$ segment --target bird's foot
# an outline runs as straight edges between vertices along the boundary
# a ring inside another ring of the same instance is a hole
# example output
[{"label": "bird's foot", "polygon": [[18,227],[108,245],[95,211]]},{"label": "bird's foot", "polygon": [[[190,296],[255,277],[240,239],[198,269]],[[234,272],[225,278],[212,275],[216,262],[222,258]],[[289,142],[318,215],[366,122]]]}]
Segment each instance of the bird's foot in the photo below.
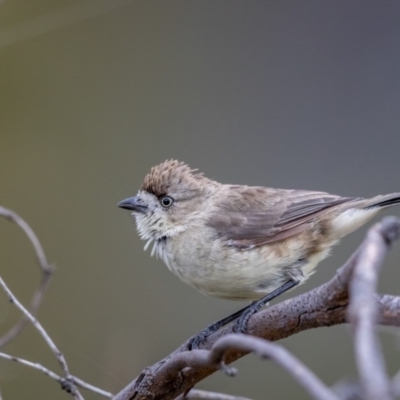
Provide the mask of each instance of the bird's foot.
[{"label": "bird's foot", "polygon": [[199,349],[206,341],[208,337],[219,330],[222,326],[226,324],[225,319],[223,319],[223,320],[215,322],[194,336],[189,340],[188,347],[188,351],[192,350]]},{"label": "bird's foot", "polygon": [[[223,319],[212,324],[190,339],[188,345],[188,350],[198,349],[204,345],[208,338],[210,336],[224,326],[236,320],[236,322],[233,328],[233,332],[239,332],[244,333],[247,327],[247,323],[250,317],[255,313],[265,304],[259,301],[258,302],[254,302],[248,306]],[[238,330],[235,330],[236,325]]]},{"label": "bird's foot", "polygon": [[209,336],[216,332],[222,327],[230,323],[238,318],[248,307],[246,307],[212,324],[198,334],[192,337],[189,341],[188,346],[188,350],[199,349],[206,341]]},{"label": "bird's foot", "polygon": [[262,308],[263,304],[257,303],[259,302],[253,302],[242,314],[242,315],[237,318],[232,328],[233,332],[246,334],[247,332],[248,322],[250,318]]},{"label": "bird's foot", "polygon": [[191,338],[188,343],[188,349],[189,351],[199,349],[206,341],[206,340],[213,332],[207,328],[200,332],[196,335]]}]

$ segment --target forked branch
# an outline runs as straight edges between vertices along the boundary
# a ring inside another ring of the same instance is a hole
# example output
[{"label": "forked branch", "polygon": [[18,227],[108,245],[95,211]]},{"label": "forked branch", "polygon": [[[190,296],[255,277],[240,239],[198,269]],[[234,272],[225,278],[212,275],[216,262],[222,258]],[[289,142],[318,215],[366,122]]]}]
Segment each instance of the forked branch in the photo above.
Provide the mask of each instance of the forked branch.
[{"label": "forked branch", "polygon": [[[369,308],[375,310],[360,318],[363,322],[365,318],[369,321],[361,330],[377,348],[376,352],[380,352],[374,329],[375,323],[400,327],[400,297],[374,294],[374,290],[380,263],[394,241],[398,239],[400,234],[400,221],[392,217],[387,217],[371,228],[364,241],[346,263],[336,273],[330,281],[311,291],[270,307],[254,315],[250,320],[248,326],[248,334],[274,342],[308,329],[348,322],[349,288],[360,275],[367,274],[369,283],[360,287],[355,283],[351,290],[351,301],[357,305],[352,306],[357,314],[359,298],[359,291],[363,292]],[[188,341],[163,360],[143,371],[141,375],[115,396],[114,400],[126,400],[173,399],[191,389],[195,384],[222,367],[210,361],[209,351],[219,346],[224,337],[233,333],[231,326],[227,326],[209,337],[202,349],[190,355],[188,351]],[[338,398],[334,391],[328,388],[310,371],[299,376],[294,369],[280,359],[278,363],[286,366],[289,373],[308,390],[314,398]],[[224,364],[229,364],[248,353],[251,349],[245,346],[234,346],[224,352]],[[365,345],[361,339],[361,344],[355,346],[360,368],[366,357],[372,362],[376,359],[376,353],[360,355]],[[380,362],[379,367],[385,391],[381,388],[379,393],[392,393],[391,383],[385,374],[384,364]],[[370,393],[365,385],[369,372],[360,371],[361,379],[364,383],[365,394]],[[364,270],[362,266],[368,262],[370,266]],[[229,372],[229,368],[223,367],[222,369]],[[359,335],[356,327],[354,335]]]},{"label": "forked branch", "polygon": [[[48,262],[41,244],[35,233],[25,220],[24,220],[16,213],[10,210],[0,206],[0,216],[1,216],[14,223],[23,231],[33,246],[37,261],[41,271],[41,280],[38,287],[35,291],[32,298],[30,312],[30,313],[35,316],[41,304],[50,281],[54,268]],[[16,337],[25,327],[30,320],[23,315],[20,321],[15,325],[6,333],[0,337],[0,349]]]},{"label": "forked branch", "polygon": [[[321,400],[344,400],[346,396],[336,388],[330,388],[299,360],[283,347],[272,342],[308,329],[350,322],[352,326],[355,356],[359,372],[359,383],[352,386],[358,397],[367,400],[391,400],[400,394],[400,372],[392,380],[388,376],[375,328],[376,324],[400,327],[400,297],[375,294],[380,266],[391,245],[400,235],[400,223],[398,219],[390,217],[372,227],[361,245],[330,281],[311,291],[270,307],[252,316],[248,324],[248,335],[234,334],[231,326],[227,326],[209,337],[199,350],[188,351],[189,340],[163,360],[144,370],[139,376],[112,399],[117,400],[162,400],[175,399],[250,400],[229,395],[192,389],[195,384],[219,369],[232,377],[237,371],[228,364],[251,352],[277,363],[300,385],[308,392],[311,398]],[[53,270],[47,261],[41,245],[33,231],[18,215],[0,206],[0,214],[18,225],[26,234],[33,246],[42,271],[42,282],[33,299],[31,311],[24,307],[0,277],[0,285],[7,294],[11,302],[22,312],[24,319],[15,327],[0,339],[0,347],[16,337],[28,320],[35,326],[57,358],[63,371],[63,377],[38,364],[0,352],[0,358],[20,363],[40,371],[56,381],[76,399],[84,399],[77,387],[90,390],[107,398],[113,397],[110,393],[95,387],[70,374],[68,365],[63,355],[34,315],[39,306]]]}]

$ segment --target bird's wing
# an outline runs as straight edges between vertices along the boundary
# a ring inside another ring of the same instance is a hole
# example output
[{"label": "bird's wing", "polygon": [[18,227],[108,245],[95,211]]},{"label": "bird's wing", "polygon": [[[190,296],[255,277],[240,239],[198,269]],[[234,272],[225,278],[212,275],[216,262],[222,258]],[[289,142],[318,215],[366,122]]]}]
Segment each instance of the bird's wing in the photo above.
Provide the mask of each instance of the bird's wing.
[{"label": "bird's wing", "polygon": [[217,236],[225,241],[228,245],[243,249],[247,249],[278,241],[302,232],[310,227],[315,218],[327,212],[335,206],[345,203],[354,201],[359,199],[336,196],[321,192],[293,190],[269,189],[261,187],[230,186],[224,199],[217,207],[215,212],[207,222],[207,225],[215,229]]}]

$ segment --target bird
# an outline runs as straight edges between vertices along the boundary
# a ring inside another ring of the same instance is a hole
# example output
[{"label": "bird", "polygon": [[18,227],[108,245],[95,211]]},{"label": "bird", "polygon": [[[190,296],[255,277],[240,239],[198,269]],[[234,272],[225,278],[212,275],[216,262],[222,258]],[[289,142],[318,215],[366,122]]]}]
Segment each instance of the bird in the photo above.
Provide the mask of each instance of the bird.
[{"label": "bird", "polygon": [[171,159],[151,168],[137,194],[118,203],[119,207],[132,212],[140,238],[146,241],[145,250],[153,243],[151,255],[155,255],[163,261],[169,269],[184,282],[206,295],[231,300],[251,300],[251,304],[235,313],[212,324],[190,340],[189,348],[198,348],[208,336],[230,322],[235,321],[234,330],[245,334],[249,318],[277,296],[305,282],[314,272],[318,264],[329,255],[331,249],[343,237],[358,229],[383,209],[400,203],[400,192],[368,198],[356,197],[344,197],[319,191],[280,189],[257,186],[223,184],[208,178],[183,162]]}]

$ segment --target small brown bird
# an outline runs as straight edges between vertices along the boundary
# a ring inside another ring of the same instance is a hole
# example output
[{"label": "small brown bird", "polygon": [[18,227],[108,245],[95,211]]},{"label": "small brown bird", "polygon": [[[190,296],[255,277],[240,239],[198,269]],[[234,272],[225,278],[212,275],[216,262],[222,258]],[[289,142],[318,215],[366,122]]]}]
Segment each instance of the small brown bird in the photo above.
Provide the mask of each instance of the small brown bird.
[{"label": "small brown bird", "polygon": [[261,187],[223,184],[210,180],[183,163],[175,160],[168,160],[150,169],[137,195],[120,202],[118,206],[132,211],[140,237],[146,241],[145,250],[153,242],[152,253],[161,258],[170,270],[183,281],[207,295],[234,300],[250,299],[255,301],[244,309],[210,326],[192,341],[193,347],[197,347],[204,338],[220,327],[238,318],[236,329],[244,333],[249,318],[271,299],[303,282],[313,273],[318,263],[328,255],[331,247],[343,237],[359,228],[384,208],[400,202],[400,193],[377,196],[369,199],[342,197],[322,192],[276,189]]}]

